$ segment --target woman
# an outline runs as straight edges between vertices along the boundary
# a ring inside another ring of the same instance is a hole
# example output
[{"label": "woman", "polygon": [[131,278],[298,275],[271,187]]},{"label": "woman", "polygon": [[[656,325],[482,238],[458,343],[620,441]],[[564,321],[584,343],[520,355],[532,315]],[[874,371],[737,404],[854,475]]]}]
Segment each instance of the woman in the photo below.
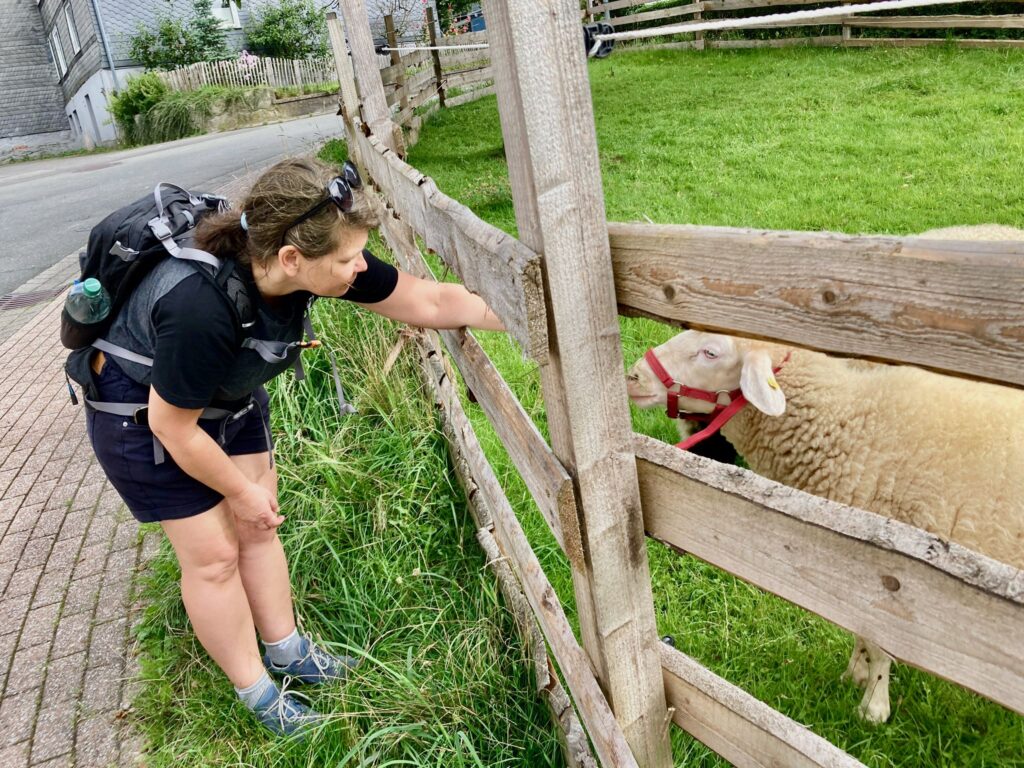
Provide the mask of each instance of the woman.
[{"label": "woman", "polygon": [[[328,165],[312,159],[290,159],[279,163],[258,178],[240,210],[208,216],[197,226],[196,246],[224,260],[233,259],[252,312],[243,314],[200,264],[171,258],[161,262],[137,287],[107,333],[109,355],[98,352],[91,365],[101,401],[149,403],[127,418],[89,409],[89,435],[101,465],[137,520],[160,522],[180,562],[182,599],[198,640],[234,685],[239,697],[272,732],[291,735],[321,717],[276,685],[268,672],[316,685],[344,678],[355,659],[330,654],[296,631],[287,563],[276,529],[286,520],[279,508],[270,440],[268,399],[261,385],[294,363],[300,351],[305,309],[313,296],[345,298],[392,319],[422,327],[502,330],[502,325],[481,299],[460,286],[421,280],[399,271],[364,250],[370,230],[378,225],[353,166],[347,163],[341,177]],[[261,657],[257,643],[257,630],[267,652]],[[120,347],[136,354],[113,354]]]}]

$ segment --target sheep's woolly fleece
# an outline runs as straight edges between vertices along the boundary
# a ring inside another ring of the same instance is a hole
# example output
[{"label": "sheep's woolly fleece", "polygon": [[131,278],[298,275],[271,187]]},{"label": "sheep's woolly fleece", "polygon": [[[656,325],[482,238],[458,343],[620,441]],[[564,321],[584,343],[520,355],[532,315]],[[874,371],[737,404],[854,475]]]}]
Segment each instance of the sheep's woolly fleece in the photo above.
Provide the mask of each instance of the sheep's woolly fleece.
[{"label": "sheep's woolly fleece", "polygon": [[[907,366],[867,365],[794,348],[790,360],[776,376],[787,398],[786,413],[780,417],[768,417],[752,407],[745,408],[722,430],[755,472],[775,480],[842,503],[885,514],[1024,569],[1024,392],[1005,387],[948,377]],[[790,348],[770,345],[774,365],[780,364]]]}]

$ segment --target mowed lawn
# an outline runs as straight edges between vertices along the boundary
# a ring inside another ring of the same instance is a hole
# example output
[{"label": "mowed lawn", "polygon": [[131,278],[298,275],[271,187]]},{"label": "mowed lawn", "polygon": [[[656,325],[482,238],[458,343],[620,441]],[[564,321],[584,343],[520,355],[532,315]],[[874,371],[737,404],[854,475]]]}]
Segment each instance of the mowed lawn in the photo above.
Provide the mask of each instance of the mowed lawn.
[{"label": "mowed lawn", "polygon": [[[938,50],[796,50],[725,52],[618,52],[589,66],[608,219],[903,235],[942,226],[991,222],[1024,227],[1024,55],[1018,52]],[[901,665],[894,667],[891,688],[894,715],[880,728],[863,725],[854,714],[862,691],[839,681],[853,643],[848,633],[693,558],[677,556],[653,541],[649,546],[659,631],[674,635],[680,649],[872,766],[1024,766],[1024,718],[948,683]],[[441,189],[499,227],[516,231],[494,97],[438,114],[410,153],[410,163],[436,180]],[[569,573],[479,408],[471,406],[474,422],[507,481],[563,601],[573,602]],[[489,337],[483,343],[536,420],[544,423],[538,376],[506,338]],[[622,320],[626,364],[676,331],[647,320]],[[677,764],[718,765],[723,762],[679,731],[674,741]],[[675,439],[675,428],[661,413],[633,411],[635,429],[666,440]]]},{"label": "mowed lawn", "polygon": [[[149,604],[139,632],[146,683],[133,716],[151,741],[150,766],[557,766],[563,763],[545,708],[531,691],[531,672],[477,543],[432,410],[407,351],[387,376],[382,366],[398,335],[394,324],[339,302],[320,302],[313,318],[326,344],[337,350],[345,384],[360,413],[339,419],[324,353],[306,353],[308,383],[283,375],[272,391],[286,543],[303,627],[365,660],[351,683],[311,694],[331,722],[303,744],[269,740],[247,716],[188,628],[176,583],[179,573],[165,548],[142,591]],[[906,233],[944,225],[990,222],[1023,226],[1024,55],[1012,52],[936,50],[914,51],[619,52],[590,66],[609,219],[781,228]],[[659,630],[709,667],[874,766],[1024,766],[1024,719],[946,682],[905,667],[893,668],[891,722],[874,729],[854,716],[861,692],[838,681],[853,642],[845,633],[728,575],[652,542],[649,547]],[[410,154],[410,161],[485,219],[514,233],[514,218],[494,97],[434,116]],[[483,442],[571,618],[574,600],[567,565],[478,406],[467,405]],[[536,370],[504,334],[478,335],[538,425],[546,427]],[[674,332],[649,321],[622,321],[626,363]],[[724,763],[678,730],[673,741],[677,764],[710,766]],[[633,413],[636,429],[670,441],[675,428],[655,412]],[[345,145],[334,141],[323,154],[343,160]]]}]

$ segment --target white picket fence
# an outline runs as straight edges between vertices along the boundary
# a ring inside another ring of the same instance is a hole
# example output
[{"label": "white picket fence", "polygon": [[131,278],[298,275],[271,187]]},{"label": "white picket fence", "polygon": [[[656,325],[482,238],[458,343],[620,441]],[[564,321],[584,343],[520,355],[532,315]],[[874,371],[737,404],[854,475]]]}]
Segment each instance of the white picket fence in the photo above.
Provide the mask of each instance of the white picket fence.
[{"label": "white picket fence", "polygon": [[245,87],[268,86],[276,88],[297,87],[336,80],[337,76],[332,58],[297,60],[290,60],[254,56],[214,62],[200,62],[157,74],[172,89],[182,91],[196,90],[204,86],[213,85]]}]

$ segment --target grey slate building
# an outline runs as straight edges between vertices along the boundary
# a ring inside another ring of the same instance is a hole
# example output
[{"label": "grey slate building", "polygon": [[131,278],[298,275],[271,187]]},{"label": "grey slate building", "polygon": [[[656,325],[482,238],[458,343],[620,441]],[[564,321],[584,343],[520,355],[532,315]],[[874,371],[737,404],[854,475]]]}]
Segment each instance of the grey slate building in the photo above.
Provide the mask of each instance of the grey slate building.
[{"label": "grey slate building", "polygon": [[[128,76],[143,71],[129,55],[130,40],[141,26],[155,28],[161,15],[187,19],[193,14],[192,0],[0,0],[0,162],[8,157],[117,141],[116,130],[108,111],[108,96],[123,86]],[[213,14],[221,20],[230,47],[239,52],[245,45],[243,29],[255,9],[278,0],[213,0]],[[420,0],[366,0],[372,25],[382,26],[382,13],[407,14],[407,40],[422,32]]]},{"label": "grey slate building", "polygon": [[60,147],[72,142],[72,133],[64,108],[64,98],[51,59],[42,18],[35,0],[0,0],[0,158],[14,151],[15,147],[33,148]]}]

